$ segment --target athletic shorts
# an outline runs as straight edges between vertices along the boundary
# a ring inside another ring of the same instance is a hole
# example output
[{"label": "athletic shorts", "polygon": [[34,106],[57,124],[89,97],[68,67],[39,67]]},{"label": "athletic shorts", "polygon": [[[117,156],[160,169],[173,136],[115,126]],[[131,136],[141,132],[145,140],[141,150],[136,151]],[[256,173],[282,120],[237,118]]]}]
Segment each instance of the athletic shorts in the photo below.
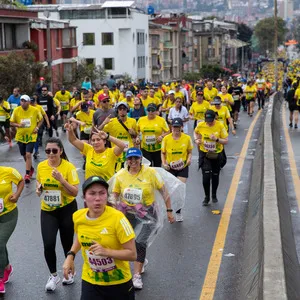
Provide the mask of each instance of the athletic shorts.
[{"label": "athletic shorts", "polygon": [[64,110],[66,111],[61,111],[60,114],[60,116],[67,115],[69,112],[69,110]]},{"label": "athletic shorts", "polygon": [[0,122],[0,127],[4,127],[5,129],[9,129],[10,127],[10,119],[8,119],[4,122]]},{"label": "athletic shorts", "polygon": [[80,133],[80,140],[89,140],[90,139],[90,135],[85,133],[86,132],[82,131]]},{"label": "athletic shorts", "polygon": [[31,142],[27,143],[18,142],[18,144],[20,152],[21,155],[24,156],[27,154],[25,153],[33,153],[35,142]]},{"label": "athletic shorts", "polygon": [[298,106],[294,103],[289,103],[289,108],[290,112],[292,112],[300,109],[300,106]]},{"label": "athletic shorts", "polygon": [[184,167],[182,170],[178,170],[170,169],[169,172],[176,177],[179,177],[188,178],[189,172],[189,167],[188,166]]},{"label": "athletic shorts", "polygon": [[240,100],[236,100],[238,101],[234,101],[233,112],[240,112],[241,102]]},{"label": "athletic shorts", "polygon": [[255,102],[255,98],[250,98],[252,99],[246,99],[247,102]]}]

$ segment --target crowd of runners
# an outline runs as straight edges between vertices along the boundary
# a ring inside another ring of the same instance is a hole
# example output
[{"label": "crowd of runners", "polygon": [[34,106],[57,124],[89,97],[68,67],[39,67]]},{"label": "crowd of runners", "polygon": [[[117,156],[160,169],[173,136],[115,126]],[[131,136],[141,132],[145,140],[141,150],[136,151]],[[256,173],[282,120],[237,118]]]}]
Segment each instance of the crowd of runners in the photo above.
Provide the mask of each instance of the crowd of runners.
[{"label": "crowd of runners", "polygon": [[[272,85],[260,73],[254,78],[245,79],[241,78],[211,80],[207,79],[196,82],[174,81],[169,83],[117,84],[112,77],[107,83],[94,89],[87,77],[81,87],[68,91],[63,87],[53,95],[42,77],[34,95],[22,94],[18,87],[14,88],[12,95],[6,100],[0,97],[0,128],[9,148],[17,144],[25,165],[25,173],[22,177],[18,170],[0,165],[0,293],[5,293],[5,284],[9,281],[14,269],[8,259],[7,243],[16,226],[18,217],[17,201],[21,196],[25,184],[35,184],[37,197],[41,199],[41,229],[45,258],[50,274],[44,290],[53,292],[60,280],[57,270],[55,246],[58,230],[66,259],[63,266],[64,274],[61,284],[68,285],[73,284],[75,275],[74,258],[81,249],[83,259],[81,299],[134,299],[135,289],[143,289],[142,275],[148,262],[146,254],[150,236],[161,213],[155,194],[156,189],[164,201],[164,209],[169,223],[183,222],[182,206],[173,211],[174,206],[163,177],[156,168],[163,168],[185,185],[189,175],[189,167],[192,162],[192,150],[195,146],[199,152],[198,167],[202,172],[204,195],[202,205],[207,206],[218,201],[219,175],[227,160],[225,150],[229,134],[235,135],[239,128],[239,114],[241,110],[251,118],[256,108],[263,109],[265,102],[272,90]],[[63,145],[70,143],[81,152],[85,181],[80,183],[76,167],[68,158]],[[81,192],[84,197],[84,209],[78,209],[76,199]],[[39,154],[42,148],[46,154],[47,160],[41,161]],[[134,262],[132,277],[129,261]],[[34,183],[32,177],[35,171],[37,176]],[[110,187],[108,180],[114,178]],[[36,171],[32,165],[37,165]]]}]

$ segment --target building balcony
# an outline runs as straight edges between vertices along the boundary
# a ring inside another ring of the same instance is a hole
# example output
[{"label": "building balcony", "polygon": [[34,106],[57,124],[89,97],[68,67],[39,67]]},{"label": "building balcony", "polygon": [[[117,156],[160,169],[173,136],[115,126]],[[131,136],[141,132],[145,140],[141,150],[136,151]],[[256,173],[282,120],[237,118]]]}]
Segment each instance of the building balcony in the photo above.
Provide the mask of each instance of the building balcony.
[{"label": "building balcony", "polygon": [[63,47],[62,50],[62,58],[70,58],[77,57],[78,55],[78,51],[77,46],[73,47]]},{"label": "building balcony", "polygon": [[170,41],[167,41],[163,42],[163,44],[164,48],[171,49],[173,48],[173,43]]},{"label": "building balcony", "polygon": [[164,60],[162,63],[165,69],[166,68],[170,68],[172,65],[172,64],[171,60]]},{"label": "building balcony", "polygon": [[150,47],[151,49],[151,53],[154,54],[158,54],[160,50],[161,49],[157,48]]}]

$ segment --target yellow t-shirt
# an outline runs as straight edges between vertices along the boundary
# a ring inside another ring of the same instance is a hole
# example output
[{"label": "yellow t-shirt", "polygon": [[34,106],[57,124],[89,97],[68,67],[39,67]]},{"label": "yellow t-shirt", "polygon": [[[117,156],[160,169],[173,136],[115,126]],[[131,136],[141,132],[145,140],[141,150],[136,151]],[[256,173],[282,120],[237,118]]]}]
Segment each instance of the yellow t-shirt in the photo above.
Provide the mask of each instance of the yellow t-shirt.
[{"label": "yellow t-shirt", "polygon": [[147,108],[150,103],[153,103],[157,106],[162,103],[160,102],[159,98],[153,97],[153,98],[149,96],[144,100],[142,97],[142,102],[144,107]]},{"label": "yellow t-shirt", "polygon": [[170,134],[169,134],[163,138],[162,145],[162,152],[167,154],[166,155],[166,159],[167,163],[172,167],[170,168],[177,169],[175,168],[181,169],[185,167],[186,165],[187,160],[188,156],[188,151],[192,150],[193,146],[191,138],[189,135],[183,133],[182,132],[180,138],[178,140],[174,140],[174,139],[171,132]]},{"label": "yellow t-shirt", "polygon": [[[0,104],[0,122],[4,122],[10,118],[10,104],[6,101],[5,100],[1,103],[3,104],[3,108]],[[8,110],[8,112],[5,111],[4,108]]]},{"label": "yellow t-shirt", "polygon": [[76,119],[80,121],[85,123],[86,125],[84,126],[80,125],[80,131],[82,131],[87,134],[90,134],[92,129],[93,117],[95,111],[90,109],[88,113],[81,111],[77,112],[76,115]]},{"label": "yellow t-shirt", "polygon": [[218,96],[218,90],[214,87],[213,86],[211,90],[206,87],[204,89],[204,96],[206,100],[210,102],[211,101],[217,96]]},{"label": "yellow t-shirt", "polygon": [[295,92],[294,97],[297,97],[297,106],[300,106],[300,88],[297,88]]},{"label": "yellow t-shirt", "polygon": [[175,92],[175,93],[174,97],[175,95],[175,100],[177,98],[181,98],[183,101],[185,99],[184,95],[180,90],[179,92]]},{"label": "yellow t-shirt", "polygon": [[161,104],[163,101],[164,95],[163,91],[159,89],[159,90],[155,92],[154,97],[158,98],[160,101]]},{"label": "yellow t-shirt", "polygon": [[218,110],[215,106],[211,106],[210,110],[211,109],[219,114],[217,120],[220,121],[225,127],[227,131],[228,129],[227,119],[231,117],[228,108],[225,106],[221,106],[220,110],[219,108]]},{"label": "yellow t-shirt", "polygon": [[169,131],[169,127],[165,120],[161,117],[157,116],[155,116],[155,118],[151,120],[146,116],[139,118],[137,125],[137,130],[142,133],[142,141],[141,148],[149,152],[153,152],[158,151],[161,149],[161,143],[157,143],[157,139],[163,132],[167,132]]},{"label": "yellow t-shirt", "polygon": [[[227,107],[230,112],[232,111],[232,105],[234,104],[234,100],[231,94],[227,93],[227,94],[220,93],[219,96],[221,97],[222,105]],[[225,102],[226,98],[229,102],[226,104]]]},{"label": "yellow t-shirt", "polygon": [[256,91],[257,91],[255,86],[254,85],[250,87],[250,86],[247,85],[245,88],[244,92],[246,96],[246,100],[251,100],[255,98]]},{"label": "yellow t-shirt", "polygon": [[61,91],[57,91],[54,97],[56,99],[60,102],[61,107],[61,111],[68,111],[69,109],[69,103],[72,98],[71,93],[69,91],[65,91],[65,94],[62,94]]},{"label": "yellow t-shirt", "polygon": [[[83,100],[77,100],[74,98],[72,98],[69,104],[69,109],[71,109],[81,101]],[[80,109],[80,105],[76,110],[75,112],[79,111]]]},{"label": "yellow t-shirt", "polygon": [[148,206],[152,205],[155,200],[155,190],[161,189],[163,187],[164,183],[161,177],[154,168],[146,166],[142,166],[140,172],[134,175],[130,174],[127,169],[122,169],[116,174],[115,181],[112,191],[120,195],[120,200],[124,202],[130,206],[134,206],[137,204],[141,204],[144,206]]},{"label": "yellow t-shirt", "polygon": [[[60,182],[53,178],[52,175],[53,168],[48,165],[48,159],[38,164],[37,171],[37,180],[43,187],[43,192],[41,198],[41,209],[45,211],[53,211],[57,209],[65,206],[75,200],[74,196],[68,194],[63,188]],[[62,159],[60,165],[56,169],[61,173],[63,177],[69,184],[74,185],[79,184],[79,180],[76,168],[74,165],[66,160]]]},{"label": "yellow t-shirt", "polygon": [[[172,100],[168,98],[168,99],[165,100],[162,106],[164,108],[171,108],[175,106],[175,100],[174,102],[170,101]],[[166,113],[168,116],[168,111]]]},{"label": "yellow t-shirt", "polygon": [[20,106],[14,110],[10,120],[11,122],[21,124],[21,123],[25,124],[25,127],[21,128],[18,127],[15,139],[17,141],[24,143],[36,142],[37,137],[37,133],[33,133],[39,122],[42,118],[42,116],[38,109],[32,106],[29,106],[27,110],[25,110]]},{"label": "yellow t-shirt", "polygon": [[210,139],[210,135],[213,134],[218,138],[226,138],[228,137],[228,133],[225,127],[221,122],[217,121],[215,121],[215,123],[212,127],[208,126],[206,122],[203,122],[199,123],[195,129],[195,133],[203,135],[202,136],[202,142],[200,145],[199,149],[204,152],[206,152],[210,151],[218,153],[222,152],[223,148],[223,145],[214,141]]},{"label": "yellow t-shirt", "polygon": [[82,152],[86,157],[86,159],[85,180],[91,176],[99,176],[103,178],[107,181],[114,175],[115,171],[115,166],[118,157],[114,154],[114,148],[106,148],[105,152],[100,153],[96,153],[94,149],[90,144],[84,143],[84,148]]},{"label": "yellow t-shirt", "polygon": [[127,98],[127,97],[122,101],[125,102],[126,102],[130,108],[134,108],[134,101],[133,100],[135,99],[131,98],[129,102]]},{"label": "yellow t-shirt", "polygon": [[95,256],[88,251],[94,240],[95,241],[105,248],[117,250],[123,249],[122,244],[124,244],[135,238],[135,235],[131,225],[123,213],[107,205],[104,212],[98,219],[89,219],[87,216],[88,208],[76,211],[73,215],[74,229],[80,244],[83,260],[82,279],[92,284],[105,286],[121,284],[129,281],[132,277],[129,262],[107,257]]},{"label": "yellow t-shirt", "polygon": [[44,116],[46,115],[46,113],[42,106],[37,104],[32,106],[36,108],[37,108],[43,117]]},{"label": "yellow t-shirt", "polygon": [[10,212],[14,209],[16,208],[17,204],[10,201],[9,202],[9,197],[13,194],[12,185],[12,183],[18,185],[21,180],[22,180],[22,176],[20,174],[16,169],[9,167],[4,167],[0,166],[0,216],[1,216]]},{"label": "yellow t-shirt", "polygon": [[204,118],[205,112],[209,109],[210,105],[209,102],[204,100],[200,105],[197,101],[193,102],[192,106],[190,108],[189,113],[192,114],[195,119],[200,121],[204,121],[205,117]]}]

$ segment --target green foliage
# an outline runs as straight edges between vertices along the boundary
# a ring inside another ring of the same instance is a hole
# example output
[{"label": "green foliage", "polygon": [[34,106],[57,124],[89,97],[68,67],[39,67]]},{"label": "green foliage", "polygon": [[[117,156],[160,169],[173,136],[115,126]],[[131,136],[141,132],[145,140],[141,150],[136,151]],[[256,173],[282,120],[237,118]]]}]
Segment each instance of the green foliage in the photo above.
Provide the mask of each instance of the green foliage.
[{"label": "green foliage", "polygon": [[253,34],[253,30],[245,24],[243,23],[239,24],[238,25],[238,29],[237,38],[245,42],[250,42]]},{"label": "green foliage", "polygon": [[0,56],[0,93],[5,99],[11,94],[14,87],[19,87],[22,93],[31,95],[34,90],[35,92],[35,86],[39,76],[44,75],[43,72],[44,66],[40,63],[35,61],[35,57],[31,51],[24,51],[23,53],[12,51],[6,56]]},{"label": "green foliage", "polygon": [[200,73],[192,72],[188,72],[183,75],[183,79],[187,80],[188,81],[198,81],[201,77]]},{"label": "green foliage", "polygon": [[[270,17],[272,18],[267,18],[262,20],[258,22],[254,29],[254,34],[258,41],[259,50],[263,52],[267,50],[271,51],[269,52],[274,52],[274,36],[275,32],[274,27],[274,17]],[[278,45],[282,44],[285,40],[285,36],[288,30],[287,30],[285,21],[281,18],[277,17],[278,31]]]},{"label": "green foliage", "polygon": [[211,78],[216,79],[222,75],[226,73],[225,72],[219,65],[204,65],[200,71],[200,74],[202,78]]},{"label": "green foliage", "polygon": [[125,73],[122,74],[122,80],[125,82],[131,82],[132,80],[132,79],[131,75],[125,72]]}]

